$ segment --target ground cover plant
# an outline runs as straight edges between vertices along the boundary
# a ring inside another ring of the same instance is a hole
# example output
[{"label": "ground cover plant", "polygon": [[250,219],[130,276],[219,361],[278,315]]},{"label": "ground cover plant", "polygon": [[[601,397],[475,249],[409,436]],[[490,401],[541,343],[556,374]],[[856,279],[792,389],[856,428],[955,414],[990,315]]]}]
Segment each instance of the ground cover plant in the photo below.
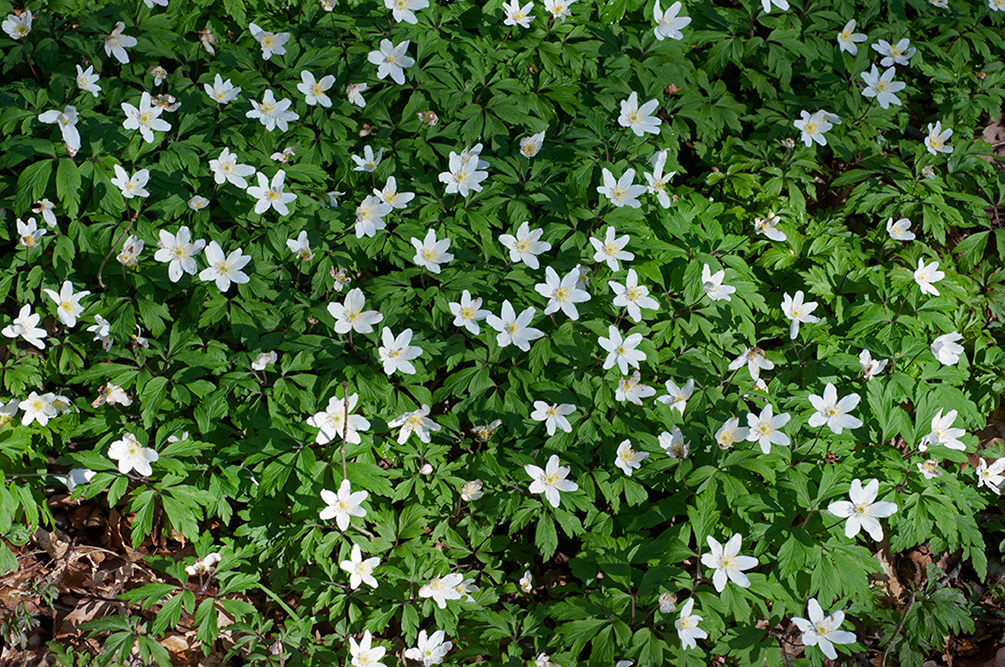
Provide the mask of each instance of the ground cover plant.
[{"label": "ground cover plant", "polygon": [[1005,97],[1001,0],[655,3],[627,0],[306,2],[145,0],[127,4],[56,0],[12,6],[1,0],[0,206],[4,206],[0,391],[0,632],[5,655],[45,654],[50,664],[193,664],[203,653],[234,664],[331,665],[457,664],[550,665],[818,665],[829,659],[912,666],[960,654],[965,640],[994,655],[1000,636],[1003,444],[985,429],[1004,389],[1005,179],[991,134]]}]

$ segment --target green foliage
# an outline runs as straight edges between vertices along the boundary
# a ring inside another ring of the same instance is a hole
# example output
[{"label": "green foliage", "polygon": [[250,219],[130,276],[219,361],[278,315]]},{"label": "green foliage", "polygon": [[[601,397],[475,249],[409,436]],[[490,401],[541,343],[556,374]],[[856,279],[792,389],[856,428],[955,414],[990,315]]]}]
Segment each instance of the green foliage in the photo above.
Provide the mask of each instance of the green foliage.
[{"label": "green foliage", "polygon": [[[530,28],[503,25],[503,2],[440,1],[417,11],[417,25],[394,21],[380,4],[344,0],[327,13],[319,2],[173,0],[169,5],[29,1],[36,19],[27,37],[0,40],[0,203],[6,210],[0,297],[7,327],[28,304],[45,333],[42,348],[13,332],[0,355],[0,490],[0,538],[20,546],[35,527],[55,522],[46,500],[74,469],[96,473],[71,494],[130,516],[130,547],[191,542],[199,559],[222,556],[197,574],[192,556],[148,559],[159,578],[121,594],[131,613],[90,622],[105,644],[95,664],[171,662],[158,638],[185,622],[207,653],[225,630],[231,654],[251,663],[344,664],[365,631],[392,654],[439,629],[454,643],[445,662],[524,665],[544,652],[559,665],[706,665],[716,654],[737,667],[818,662],[819,650],[791,660],[809,598],[848,616],[841,629],[881,627],[903,665],[919,665],[941,636],[971,630],[967,599],[930,572],[901,626],[883,596],[872,525],[848,538],[840,508],[854,482],[878,481],[876,501],[897,506],[877,524],[894,553],[925,543],[935,552],[959,553],[982,579],[988,566],[979,514],[998,496],[976,483],[975,456],[993,464],[1001,447],[983,450],[977,436],[1005,387],[1003,361],[1005,176],[980,132],[1005,101],[1002,16],[982,3],[799,3],[767,13],[754,1],[685,5],[683,39],[656,39],[652,5],[634,0],[570,3],[564,21],[537,2]],[[249,257],[246,282],[223,285],[199,276],[210,255],[197,252],[197,271],[173,281],[155,246],[184,225],[197,238]],[[889,109],[862,95],[878,41],[907,37],[917,52],[894,75],[907,86]],[[282,170],[290,210],[255,213],[256,198],[210,169],[225,147],[269,181]],[[465,290],[497,317],[507,301],[543,334],[522,351],[482,320],[477,335],[453,322]],[[619,398],[631,385],[598,341],[610,328],[641,336],[641,382],[655,393],[637,403]],[[719,591],[702,557],[737,533],[757,565]],[[732,417],[744,427],[768,406],[786,416],[787,445],[716,439]],[[178,105],[150,141],[123,123],[144,92],[170,94]],[[665,184],[624,207],[599,191],[606,174],[653,178],[661,154]],[[828,384],[862,399],[849,409],[862,426],[827,429],[812,403]],[[367,236],[358,221],[390,178],[414,196]],[[379,77],[369,56],[385,40],[409,43],[403,86]],[[356,288],[382,317],[371,332],[337,326],[337,309]],[[412,335],[414,373],[383,371],[383,328]],[[547,307],[546,266],[590,293],[577,312]],[[499,242],[526,221],[549,246],[534,269]],[[368,495],[346,529],[321,515],[343,482]],[[268,90],[298,115],[284,132],[245,116]],[[640,105],[655,99],[659,133],[635,133],[617,118],[632,93]],[[635,317],[612,301],[631,269],[657,305]],[[548,500],[531,477],[554,456],[577,487]],[[479,190],[446,192],[462,153],[489,164]],[[60,128],[37,117],[68,105],[77,107],[81,149],[69,152]],[[330,108],[308,104],[298,87],[302,72],[335,77]],[[373,559],[379,587],[352,587],[345,567],[355,547]],[[416,253],[429,229],[450,242],[451,259],[432,270]],[[72,326],[52,297],[65,282],[90,293]],[[823,146],[797,130],[803,111],[836,114]],[[125,64],[105,52],[105,40],[120,19],[137,42]],[[460,574],[469,593],[440,607],[424,586]],[[689,600],[706,636],[686,649],[675,623]],[[147,196],[123,197],[115,169],[148,170]],[[149,473],[119,469],[119,446],[157,452]],[[552,434],[532,415],[537,402],[576,407]],[[817,306],[793,336],[784,306],[798,291]],[[425,408],[440,430],[400,439],[401,419]],[[22,403],[33,392],[66,405],[29,424]],[[853,17],[867,37],[854,56],[840,50],[835,37]],[[621,262],[595,257],[608,229],[628,239]],[[251,23],[291,38],[266,61]],[[923,292],[914,274],[920,263],[939,262],[938,295]],[[355,434],[322,426],[354,396]],[[929,124],[953,129],[950,154],[926,149]],[[225,105],[204,92],[218,74],[243,90]],[[951,364],[932,343],[952,331],[962,335],[959,361]],[[98,96],[77,88],[77,65],[100,74]],[[934,431],[933,418],[952,412],[961,444]],[[886,221],[910,218],[914,241],[892,239]],[[617,449],[624,442],[645,459],[627,476]],[[46,233],[28,241],[15,221],[33,217]],[[863,349],[889,364],[866,375],[858,357]],[[0,573],[19,568],[15,553],[0,541]],[[355,168],[366,149],[383,156],[372,172]],[[736,291],[720,301],[705,267]],[[43,198],[55,203],[53,228],[34,209]],[[838,652],[882,651],[861,636]],[[365,107],[348,100],[346,85],[363,83]],[[540,153],[520,142],[544,130]],[[942,475],[930,478],[918,468],[931,458]],[[304,231],[312,253],[289,248]],[[695,390],[681,403],[672,399],[690,380]],[[126,249],[133,235],[145,245],[135,258]],[[762,366],[736,361],[751,350]]]}]

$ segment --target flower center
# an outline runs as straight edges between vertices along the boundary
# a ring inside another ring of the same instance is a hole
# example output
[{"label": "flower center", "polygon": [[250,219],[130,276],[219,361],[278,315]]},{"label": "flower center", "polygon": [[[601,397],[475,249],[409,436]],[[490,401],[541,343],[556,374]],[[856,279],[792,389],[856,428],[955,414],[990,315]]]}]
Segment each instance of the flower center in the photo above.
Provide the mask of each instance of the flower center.
[{"label": "flower center", "polygon": [[515,322],[506,325],[505,329],[508,334],[513,335],[517,335],[519,328]]},{"label": "flower center", "polygon": [[217,263],[217,269],[219,273],[225,275],[230,273],[232,269],[230,262],[225,260]]},{"label": "flower center", "polygon": [[267,191],[266,196],[269,201],[275,201],[280,198],[280,193],[275,190],[271,189]]},{"label": "flower center", "polygon": [[465,307],[461,309],[461,314],[462,318],[467,319],[473,319],[475,314],[474,308],[470,307]]},{"label": "flower center", "polygon": [[554,299],[558,301],[563,302],[569,301],[571,292],[568,288],[564,287],[560,287],[554,291]]}]

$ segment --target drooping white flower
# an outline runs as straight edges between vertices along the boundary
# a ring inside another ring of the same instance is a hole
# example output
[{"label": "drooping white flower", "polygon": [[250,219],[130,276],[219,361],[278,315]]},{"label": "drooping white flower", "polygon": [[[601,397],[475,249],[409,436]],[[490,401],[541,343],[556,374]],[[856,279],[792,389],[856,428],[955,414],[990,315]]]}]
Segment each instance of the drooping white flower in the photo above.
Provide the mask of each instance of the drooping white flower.
[{"label": "drooping white flower", "polygon": [[570,471],[569,466],[561,466],[559,456],[552,454],[549,459],[544,470],[532,464],[525,465],[524,469],[533,480],[529,488],[530,493],[543,493],[547,501],[554,507],[558,507],[560,502],[560,492],[572,492],[578,490],[578,484],[570,480],[566,479]]},{"label": "drooping white flower", "polygon": [[954,331],[936,338],[930,347],[931,351],[938,361],[944,365],[954,365],[958,362],[960,357],[964,352],[964,348],[956,342],[963,338],[962,334]]},{"label": "drooping white flower", "polygon": [[275,350],[259,353],[251,364],[251,368],[254,370],[259,371],[265,370],[266,367],[271,364],[275,364],[278,360],[278,354]]},{"label": "drooping white flower", "polygon": [[354,84],[348,84],[346,88],[346,94],[349,102],[361,108],[365,108],[365,101],[361,94],[369,89],[368,83],[356,83]]},{"label": "drooping white flower", "polygon": [[880,542],[883,538],[883,532],[882,527],[878,519],[888,517],[898,511],[895,503],[883,501],[876,502],[879,488],[879,480],[873,479],[863,488],[860,479],[852,479],[849,494],[850,501],[838,501],[831,503],[828,507],[828,511],[835,516],[848,519],[845,525],[845,536],[851,538],[858,534],[862,528],[875,540]]},{"label": "drooping white flower", "polygon": [[546,130],[542,130],[541,132],[521,139],[520,142],[520,147],[521,153],[524,157],[531,158],[535,157],[539,152],[543,146],[543,142]]},{"label": "drooping white flower", "polygon": [[123,248],[117,256],[117,260],[124,266],[137,266],[140,255],[144,247],[144,241],[140,239],[134,234],[127,237],[123,244]]},{"label": "drooping white flower", "polygon": [[67,104],[62,111],[54,110],[47,111],[39,114],[38,119],[40,122],[48,124],[58,124],[64,143],[74,151],[78,151],[81,147],[81,139],[76,126],[79,116],[75,107]]},{"label": "drooping white flower", "polygon": [[678,425],[674,425],[670,432],[663,432],[658,435],[658,443],[670,458],[681,459],[687,458],[690,450],[690,442],[684,442],[683,435]]},{"label": "drooping white flower", "polygon": [[916,236],[910,229],[911,221],[906,218],[901,218],[895,221],[891,216],[886,223],[886,227],[889,237],[895,240],[906,241],[914,240]]},{"label": "drooping white flower", "polygon": [[95,315],[95,324],[87,328],[87,331],[95,334],[94,341],[100,341],[104,350],[109,350],[114,341],[110,333],[110,323],[100,315]]},{"label": "drooping white flower", "polygon": [[532,574],[530,570],[526,570],[518,582],[518,585],[523,592],[528,594],[532,593],[534,589],[533,578]]}]

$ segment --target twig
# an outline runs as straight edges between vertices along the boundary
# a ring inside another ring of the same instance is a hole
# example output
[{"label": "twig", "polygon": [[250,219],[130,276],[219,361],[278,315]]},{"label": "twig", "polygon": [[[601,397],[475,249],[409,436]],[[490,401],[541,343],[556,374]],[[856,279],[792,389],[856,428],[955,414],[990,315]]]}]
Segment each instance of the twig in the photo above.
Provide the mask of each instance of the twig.
[{"label": "twig", "polygon": [[912,589],[909,601],[906,608],[883,653],[881,659],[880,667],[886,667],[887,657],[894,641],[900,632],[905,622],[906,618],[912,607],[916,599],[916,591]]},{"label": "twig", "polygon": [[342,384],[343,388],[344,400],[343,398],[344,411],[343,436],[341,446],[341,458],[343,474],[343,480],[347,479],[346,456],[345,452],[348,433],[348,420],[349,416],[348,412],[349,408],[348,401],[348,388],[347,381],[343,380]]}]

